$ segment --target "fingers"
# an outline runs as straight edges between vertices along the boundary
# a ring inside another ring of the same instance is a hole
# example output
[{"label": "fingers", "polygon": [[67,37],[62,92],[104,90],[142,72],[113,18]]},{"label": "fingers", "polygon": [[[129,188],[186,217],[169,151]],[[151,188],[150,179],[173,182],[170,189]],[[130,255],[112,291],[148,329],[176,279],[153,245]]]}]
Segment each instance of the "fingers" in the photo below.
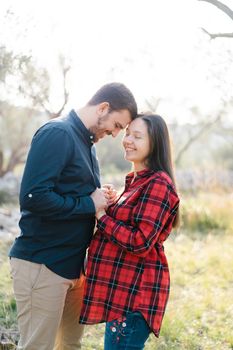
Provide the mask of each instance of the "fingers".
[{"label": "fingers", "polygon": [[106,194],[106,198],[108,203],[108,207],[109,206],[113,204],[117,201],[118,195],[116,190],[112,190],[110,191]]},{"label": "fingers", "polygon": [[106,209],[108,205],[108,200],[105,196],[102,190],[98,188],[91,194],[91,197],[93,201],[95,206],[96,212]]},{"label": "fingers", "polygon": [[118,197],[118,196],[117,192],[112,184],[104,184],[101,188],[102,192],[103,192],[105,197],[107,201],[107,205],[109,206],[115,203]]},{"label": "fingers", "polygon": [[114,188],[113,184],[105,184],[101,187],[104,188],[105,188],[109,190],[114,189]]}]

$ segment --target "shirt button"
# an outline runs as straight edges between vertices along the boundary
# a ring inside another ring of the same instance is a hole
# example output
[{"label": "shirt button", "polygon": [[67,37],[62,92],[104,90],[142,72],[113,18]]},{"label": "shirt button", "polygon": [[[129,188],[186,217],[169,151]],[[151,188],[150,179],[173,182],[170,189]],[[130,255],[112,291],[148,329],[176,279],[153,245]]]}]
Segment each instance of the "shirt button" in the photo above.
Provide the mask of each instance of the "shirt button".
[{"label": "shirt button", "polygon": [[112,332],[116,332],[116,328],[114,327],[112,327]]},{"label": "shirt button", "polygon": [[32,198],[32,194],[31,193],[27,195],[29,196],[27,197]]}]

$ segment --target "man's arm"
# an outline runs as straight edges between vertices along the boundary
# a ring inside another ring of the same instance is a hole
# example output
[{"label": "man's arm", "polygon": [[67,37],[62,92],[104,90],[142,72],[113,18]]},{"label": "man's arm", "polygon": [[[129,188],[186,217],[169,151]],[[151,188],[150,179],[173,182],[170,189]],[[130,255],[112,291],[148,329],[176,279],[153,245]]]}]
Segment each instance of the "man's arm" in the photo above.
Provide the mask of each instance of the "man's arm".
[{"label": "man's arm", "polygon": [[95,206],[91,196],[76,197],[57,193],[54,189],[62,171],[70,159],[73,151],[72,141],[69,134],[63,129],[55,127],[45,128],[40,129],[34,137],[32,143],[28,156],[22,181],[20,195],[20,206],[22,211],[30,211],[39,215],[53,220],[72,219],[76,217],[93,217],[95,213]]}]

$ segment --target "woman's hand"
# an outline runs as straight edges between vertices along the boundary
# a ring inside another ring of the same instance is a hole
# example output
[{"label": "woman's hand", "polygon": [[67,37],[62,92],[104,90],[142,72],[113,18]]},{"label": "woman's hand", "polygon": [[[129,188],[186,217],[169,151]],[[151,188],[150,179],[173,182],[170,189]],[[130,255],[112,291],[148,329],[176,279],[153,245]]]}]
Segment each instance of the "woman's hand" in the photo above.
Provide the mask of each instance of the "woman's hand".
[{"label": "woman's hand", "polygon": [[113,204],[117,201],[118,196],[117,192],[114,188],[112,184],[106,184],[101,187],[103,188],[101,188],[105,195],[105,197],[107,200],[108,206],[112,205]]},{"label": "woman's hand", "polygon": [[[117,196],[116,191],[113,187],[114,186],[110,184],[106,184],[102,186],[101,189],[104,195],[106,200],[107,200],[107,207],[105,209],[112,204],[113,204],[116,199]],[[97,211],[95,216],[96,216],[97,220],[98,219],[102,216],[106,214],[105,210],[101,209],[102,210]]]}]

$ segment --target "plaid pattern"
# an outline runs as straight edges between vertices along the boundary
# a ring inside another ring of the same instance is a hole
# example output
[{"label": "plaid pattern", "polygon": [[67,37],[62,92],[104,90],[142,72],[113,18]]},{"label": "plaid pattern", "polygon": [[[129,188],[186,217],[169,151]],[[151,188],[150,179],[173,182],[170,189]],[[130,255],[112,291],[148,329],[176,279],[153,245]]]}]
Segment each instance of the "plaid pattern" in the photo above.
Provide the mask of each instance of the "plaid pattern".
[{"label": "plaid pattern", "polygon": [[163,171],[156,172],[149,170],[141,170],[132,183],[133,173],[127,174],[125,189],[117,203],[111,206],[105,215],[100,218],[97,225],[98,229],[91,243],[88,254],[87,275],[82,311],[81,312],[80,323],[89,324],[111,321],[123,316],[128,312],[137,311],[141,312],[154,334],[158,337],[168,298],[170,281],[167,261],[164,253],[163,244],[171,231],[173,222],[178,206],[179,200],[170,178]]}]

